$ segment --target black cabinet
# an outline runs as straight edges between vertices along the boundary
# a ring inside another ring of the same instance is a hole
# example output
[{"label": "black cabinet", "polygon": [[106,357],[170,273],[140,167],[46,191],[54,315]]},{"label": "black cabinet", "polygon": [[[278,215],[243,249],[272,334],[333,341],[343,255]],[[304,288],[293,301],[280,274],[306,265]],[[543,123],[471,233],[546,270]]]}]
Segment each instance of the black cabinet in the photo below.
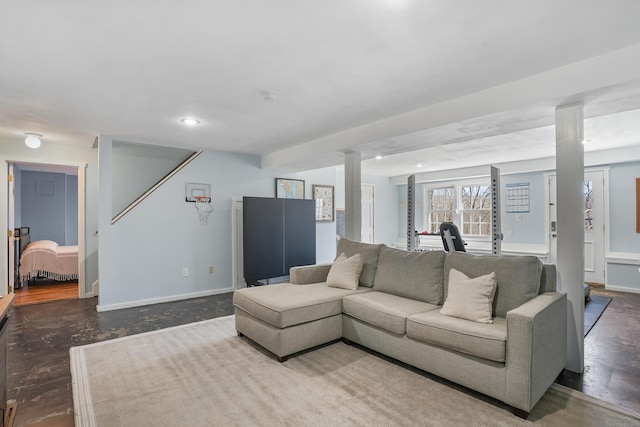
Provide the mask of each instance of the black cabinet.
[{"label": "black cabinet", "polygon": [[290,267],[315,264],[316,260],[315,205],[314,200],[249,197],[243,197],[243,253],[244,277],[248,285],[256,284],[257,280],[279,277],[288,275]]}]

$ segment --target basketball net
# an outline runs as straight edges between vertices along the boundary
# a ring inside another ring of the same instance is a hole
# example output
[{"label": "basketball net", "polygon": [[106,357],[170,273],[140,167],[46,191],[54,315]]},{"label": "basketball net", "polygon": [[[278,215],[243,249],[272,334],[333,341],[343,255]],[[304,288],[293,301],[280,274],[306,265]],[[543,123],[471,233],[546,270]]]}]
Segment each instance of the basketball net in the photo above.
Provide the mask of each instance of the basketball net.
[{"label": "basketball net", "polygon": [[209,217],[213,210],[213,207],[211,202],[211,198],[206,196],[195,196],[195,205],[199,218],[201,224],[206,225]]}]

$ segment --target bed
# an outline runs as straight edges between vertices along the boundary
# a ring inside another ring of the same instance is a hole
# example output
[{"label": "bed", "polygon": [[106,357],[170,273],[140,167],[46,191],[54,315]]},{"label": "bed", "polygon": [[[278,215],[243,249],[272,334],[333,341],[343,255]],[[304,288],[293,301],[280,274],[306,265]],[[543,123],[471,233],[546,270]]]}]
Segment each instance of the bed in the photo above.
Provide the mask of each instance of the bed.
[{"label": "bed", "polygon": [[42,240],[31,242],[28,234],[20,236],[20,256],[19,275],[21,284],[28,280],[38,278],[46,278],[58,281],[78,280],[78,246],[59,246],[56,242],[49,240]]}]

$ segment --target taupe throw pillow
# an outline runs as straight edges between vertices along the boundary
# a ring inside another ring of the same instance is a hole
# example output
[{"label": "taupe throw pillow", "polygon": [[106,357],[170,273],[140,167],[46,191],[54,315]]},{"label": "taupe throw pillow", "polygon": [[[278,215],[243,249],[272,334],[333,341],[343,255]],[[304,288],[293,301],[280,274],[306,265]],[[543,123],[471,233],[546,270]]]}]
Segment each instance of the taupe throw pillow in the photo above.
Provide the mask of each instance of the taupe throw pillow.
[{"label": "taupe throw pillow", "polygon": [[363,267],[362,258],[360,254],[356,254],[348,258],[343,252],[333,263],[329,272],[326,282],[327,286],[351,290],[355,290],[358,288],[359,280]]},{"label": "taupe throw pillow", "polygon": [[448,294],[440,313],[444,315],[465,319],[480,323],[493,323],[492,312],[492,308],[496,287],[496,279],[494,271],[486,275],[474,278],[470,278],[463,273],[457,270],[452,268],[449,273]]}]

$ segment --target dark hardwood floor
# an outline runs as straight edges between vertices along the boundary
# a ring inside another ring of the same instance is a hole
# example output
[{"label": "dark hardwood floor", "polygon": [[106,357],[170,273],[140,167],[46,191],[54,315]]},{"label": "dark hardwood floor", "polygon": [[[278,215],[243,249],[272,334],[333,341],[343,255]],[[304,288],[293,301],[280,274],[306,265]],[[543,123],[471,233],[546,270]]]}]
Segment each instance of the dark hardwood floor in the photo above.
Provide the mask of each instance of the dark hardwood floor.
[{"label": "dark hardwood floor", "polygon": [[[96,299],[70,300],[14,307],[9,333],[8,398],[18,400],[15,426],[73,426],[73,405],[69,364],[69,347],[76,346],[232,314],[232,293],[214,296],[101,313],[95,312]],[[595,293],[612,296],[613,300],[585,340],[585,371],[581,376],[566,372],[559,376],[558,382],[640,414],[640,299],[640,295],[594,290]]]},{"label": "dark hardwood floor", "polygon": [[8,398],[18,402],[14,426],[74,426],[73,407],[69,361],[69,347],[86,344],[232,314],[232,293],[102,313],[96,311],[97,298],[68,300],[14,307],[9,329],[8,380]]},{"label": "dark hardwood floor", "polygon": [[566,371],[559,376],[556,382],[589,395],[620,406],[640,415],[640,294],[613,292],[592,287],[592,295],[608,296],[613,299],[584,341],[585,368],[581,375]]}]

